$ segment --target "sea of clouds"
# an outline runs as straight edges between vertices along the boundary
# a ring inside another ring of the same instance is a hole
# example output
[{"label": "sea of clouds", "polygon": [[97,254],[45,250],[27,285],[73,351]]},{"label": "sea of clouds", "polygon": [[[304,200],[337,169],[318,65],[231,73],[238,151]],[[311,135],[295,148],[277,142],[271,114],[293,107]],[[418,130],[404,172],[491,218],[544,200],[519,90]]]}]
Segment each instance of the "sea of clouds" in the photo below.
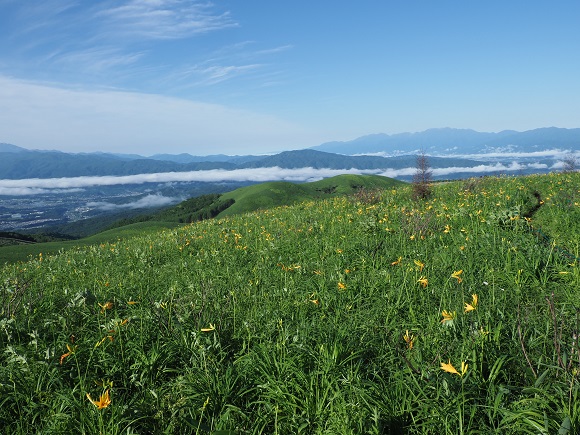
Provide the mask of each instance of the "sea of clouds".
[{"label": "sea of clouds", "polygon": [[[36,195],[77,192],[85,188],[100,186],[131,185],[149,183],[191,182],[260,182],[275,181],[308,182],[343,174],[374,174],[393,178],[410,177],[417,171],[416,167],[410,167],[398,169],[389,168],[376,170],[345,169],[316,169],[311,167],[288,169],[277,167],[270,168],[259,168],[228,170],[219,169],[202,171],[172,172],[130,175],[126,176],[89,176],[41,179],[37,178],[16,180],[0,179],[0,195],[13,196]],[[487,173],[511,173],[527,170],[557,170],[562,167],[562,163],[558,162],[549,167],[545,164],[537,163],[521,163],[515,161],[509,164],[499,163],[482,164],[472,167],[458,167],[436,168],[432,169],[433,177],[442,177],[464,173],[485,175]]]}]

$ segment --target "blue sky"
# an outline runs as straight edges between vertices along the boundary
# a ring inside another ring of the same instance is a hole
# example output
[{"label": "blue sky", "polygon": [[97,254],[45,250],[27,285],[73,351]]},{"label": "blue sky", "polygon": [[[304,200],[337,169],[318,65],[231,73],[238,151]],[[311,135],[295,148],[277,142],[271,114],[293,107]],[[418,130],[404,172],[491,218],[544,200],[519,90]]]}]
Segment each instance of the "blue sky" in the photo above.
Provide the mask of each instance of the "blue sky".
[{"label": "blue sky", "polygon": [[35,149],[57,149],[69,152],[111,151],[128,153],[257,154],[310,147],[331,140],[349,140],[366,134],[411,132],[440,127],[471,128],[479,131],[524,130],[548,126],[580,128],[580,5],[579,1],[411,1],[363,0],[359,2],[226,0],[213,2],[185,0],[0,0],[0,141]]}]

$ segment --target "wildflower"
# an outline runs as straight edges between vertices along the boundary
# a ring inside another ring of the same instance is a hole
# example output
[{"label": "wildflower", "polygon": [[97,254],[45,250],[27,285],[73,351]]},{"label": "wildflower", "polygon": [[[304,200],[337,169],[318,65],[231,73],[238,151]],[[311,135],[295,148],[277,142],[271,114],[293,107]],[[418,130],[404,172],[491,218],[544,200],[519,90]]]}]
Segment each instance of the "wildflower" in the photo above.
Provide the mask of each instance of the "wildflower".
[{"label": "wildflower", "polygon": [[421,261],[417,260],[414,260],[415,266],[416,264],[419,268],[419,271],[420,273],[423,269],[425,265]]},{"label": "wildflower", "polygon": [[446,310],[443,310],[442,314],[443,318],[441,321],[441,323],[445,324],[449,322],[452,322],[456,317],[456,313],[455,311],[451,312]]},{"label": "wildflower", "polygon": [[346,289],[347,285],[342,282],[338,282],[337,286],[339,290],[343,290]]},{"label": "wildflower", "polygon": [[409,332],[407,329],[406,332],[404,336],[403,337],[404,340],[407,344],[408,349],[411,350],[413,347],[415,339],[415,337],[413,334],[409,334]]},{"label": "wildflower", "polygon": [[401,264],[402,258],[403,257],[397,257],[399,258],[395,261],[391,263],[392,266],[399,265]]},{"label": "wildflower", "polygon": [[112,308],[113,307],[113,303],[109,301],[104,304],[98,304],[101,308],[101,313],[105,312],[107,310]]},{"label": "wildflower", "polygon": [[107,389],[100,397],[98,401],[92,399],[89,393],[86,394],[86,395],[90,402],[94,404],[97,408],[98,409],[102,409],[108,407],[111,403],[110,395],[109,394],[109,390]]},{"label": "wildflower", "polygon": [[215,330],[215,325],[214,325],[210,323],[208,328],[201,328],[201,331],[204,332],[210,332]]},{"label": "wildflower", "polygon": [[463,272],[463,270],[458,270],[460,271],[454,271],[451,276],[451,278],[453,278],[457,279],[458,283],[460,283],[462,282],[462,278],[460,276]]},{"label": "wildflower", "polygon": [[465,304],[465,313],[475,310],[477,308],[478,300],[478,295],[476,294],[472,294],[472,303],[470,304],[469,305],[466,301]]},{"label": "wildflower", "polygon": [[108,336],[104,336],[101,340],[96,343],[94,347],[95,349],[104,343],[108,338],[111,343],[114,339],[115,338],[111,335],[106,335]]},{"label": "wildflower", "polygon": [[75,350],[76,350],[77,346],[71,346],[68,344],[67,343],[67,348],[68,352],[60,356],[60,365],[62,365],[65,358],[69,357],[70,355],[74,354]]},{"label": "wildflower", "polygon": [[424,288],[428,285],[428,279],[426,277],[422,276],[416,281]]},{"label": "wildflower", "polygon": [[450,227],[449,225],[445,225],[445,228],[443,232],[445,233],[449,233],[450,231]]},{"label": "wildflower", "polygon": [[441,369],[449,373],[456,374],[461,377],[463,377],[466,373],[468,368],[468,364],[464,362],[462,362],[461,367],[461,373],[451,364],[449,359],[449,363],[441,363]]}]

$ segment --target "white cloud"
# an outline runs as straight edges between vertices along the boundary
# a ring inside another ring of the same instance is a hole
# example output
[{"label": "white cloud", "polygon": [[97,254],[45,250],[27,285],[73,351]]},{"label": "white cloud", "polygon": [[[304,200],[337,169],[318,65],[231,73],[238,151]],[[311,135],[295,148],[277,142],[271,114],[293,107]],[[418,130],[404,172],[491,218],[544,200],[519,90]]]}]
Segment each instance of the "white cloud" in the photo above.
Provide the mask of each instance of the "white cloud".
[{"label": "white cloud", "polygon": [[[260,168],[229,170],[222,169],[205,171],[175,172],[131,175],[127,176],[101,176],[42,179],[0,180],[0,195],[18,195],[54,192],[50,189],[77,189],[95,186],[104,186],[151,183],[190,182],[210,182],[215,183],[231,181],[238,182],[258,182],[277,181],[308,182],[343,174],[376,174],[394,178],[413,176],[416,171],[415,167],[396,169],[389,168],[377,170],[367,170],[351,169],[347,170],[327,169],[316,169],[309,167],[293,169],[287,169],[276,167]],[[511,172],[524,170],[528,168],[539,169],[535,164],[530,165],[513,162],[508,165],[498,163],[487,165],[480,165],[473,167],[454,167],[433,169],[433,176],[444,176],[453,174],[470,173]],[[166,200],[161,197],[151,195],[131,204],[135,205]],[[109,203],[99,203],[105,205]]]},{"label": "white cloud", "polygon": [[106,211],[110,211],[122,209],[128,209],[149,208],[167,206],[178,202],[182,199],[168,197],[157,194],[152,195],[148,195],[136,201],[123,204],[118,204],[107,202],[91,202],[87,203],[87,207],[95,208]]}]

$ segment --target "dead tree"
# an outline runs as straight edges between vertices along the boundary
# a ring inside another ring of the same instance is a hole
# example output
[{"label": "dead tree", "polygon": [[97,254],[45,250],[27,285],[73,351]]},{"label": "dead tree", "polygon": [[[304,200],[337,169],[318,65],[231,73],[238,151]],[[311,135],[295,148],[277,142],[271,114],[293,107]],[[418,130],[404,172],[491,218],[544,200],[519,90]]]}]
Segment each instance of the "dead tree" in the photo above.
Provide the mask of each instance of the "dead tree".
[{"label": "dead tree", "polygon": [[426,199],[430,197],[432,192],[431,186],[432,180],[432,173],[428,159],[422,148],[419,155],[416,158],[416,171],[413,177],[413,197],[415,200]]}]

